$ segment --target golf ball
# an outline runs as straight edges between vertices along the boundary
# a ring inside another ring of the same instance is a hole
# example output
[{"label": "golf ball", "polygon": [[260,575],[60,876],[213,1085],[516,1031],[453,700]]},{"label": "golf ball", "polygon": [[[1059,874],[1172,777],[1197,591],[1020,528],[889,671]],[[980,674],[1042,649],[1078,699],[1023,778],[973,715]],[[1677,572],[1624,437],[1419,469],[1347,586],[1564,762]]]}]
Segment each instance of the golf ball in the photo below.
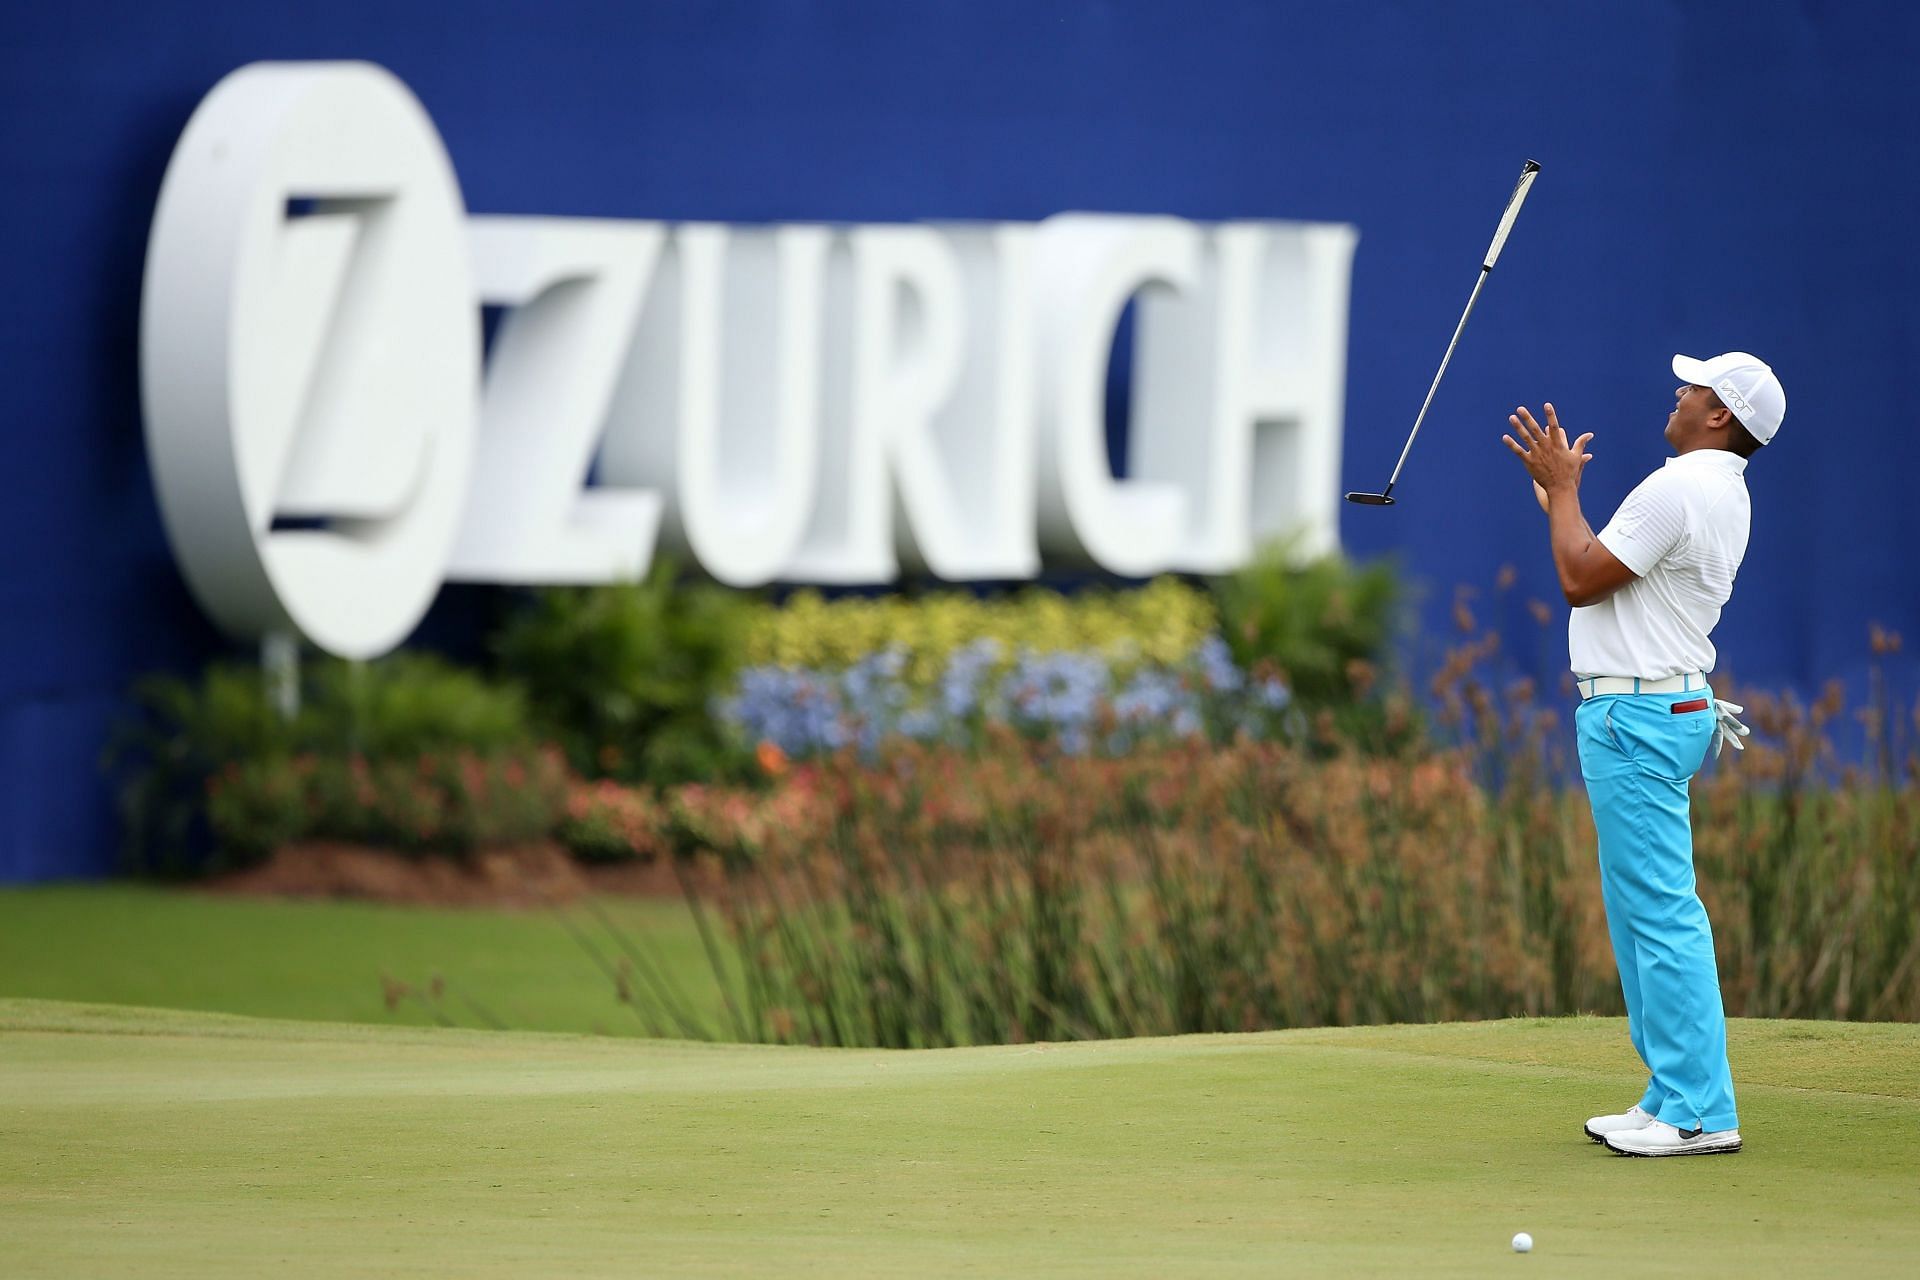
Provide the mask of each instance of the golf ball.
[{"label": "golf ball", "polygon": [[1512,1240],[1512,1247],[1515,1252],[1526,1253],[1531,1250],[1533,1242],[1531,1235],[1523,1231],[1515,1235]]}]

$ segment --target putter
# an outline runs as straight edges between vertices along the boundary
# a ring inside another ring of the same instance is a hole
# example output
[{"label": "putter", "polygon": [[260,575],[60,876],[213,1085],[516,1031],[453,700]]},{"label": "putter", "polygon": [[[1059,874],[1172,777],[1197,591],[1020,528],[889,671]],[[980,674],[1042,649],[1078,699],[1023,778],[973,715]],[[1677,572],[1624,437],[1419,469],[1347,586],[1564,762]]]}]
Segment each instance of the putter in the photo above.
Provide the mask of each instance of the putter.
[{"label": "putter", "polygon": [[1510,197],[1483,262],[1479,276],[1447,348],[1388,484],[1382,492],[1350,492],[1345,495],[1347,501],[1362,505],[1385,506],[1395,503],[1392,493],[1425,417],[1479,295],[1511,231],[1541,165],[1530,159],[1525,162],[1522,172]]}]

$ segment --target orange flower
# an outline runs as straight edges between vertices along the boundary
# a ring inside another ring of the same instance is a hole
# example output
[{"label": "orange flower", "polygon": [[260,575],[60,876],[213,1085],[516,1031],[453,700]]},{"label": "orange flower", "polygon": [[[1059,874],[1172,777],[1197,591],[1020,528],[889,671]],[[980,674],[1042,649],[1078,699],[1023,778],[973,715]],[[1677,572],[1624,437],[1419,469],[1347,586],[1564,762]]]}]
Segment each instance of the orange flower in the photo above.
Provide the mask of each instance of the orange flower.
[{"label": "orange flower", "polygon": [[762,769],[771,777],[781,777],[788,769],[788,757],[778,745],[768,740],[761,740],[756,749],[756,758]]}]

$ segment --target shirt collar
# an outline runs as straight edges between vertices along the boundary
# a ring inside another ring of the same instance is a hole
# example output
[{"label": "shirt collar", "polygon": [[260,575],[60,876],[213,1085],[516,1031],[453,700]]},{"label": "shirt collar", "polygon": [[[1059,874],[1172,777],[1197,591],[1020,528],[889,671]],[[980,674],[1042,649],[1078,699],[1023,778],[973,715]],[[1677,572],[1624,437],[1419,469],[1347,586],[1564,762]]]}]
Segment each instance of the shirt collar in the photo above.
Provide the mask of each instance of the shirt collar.
[{"label": "shirt collar", "polygon": [[1664,466],[1705,467],[1736,475],[1743,475],[1749,460],[1728,450],[1718,449],[1697,449],[1685,454],[1668,459]]}]

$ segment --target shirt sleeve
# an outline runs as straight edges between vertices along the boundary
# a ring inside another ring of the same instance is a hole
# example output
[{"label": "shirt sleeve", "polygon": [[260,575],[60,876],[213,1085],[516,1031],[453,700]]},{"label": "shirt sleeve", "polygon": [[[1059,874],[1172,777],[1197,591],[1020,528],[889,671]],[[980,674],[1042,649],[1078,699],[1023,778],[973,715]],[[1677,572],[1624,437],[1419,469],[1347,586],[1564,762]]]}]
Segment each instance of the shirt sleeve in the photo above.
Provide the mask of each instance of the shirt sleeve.
[{"label": "shirt sleeve", "polygon": [[1670,470],[1664,469],[1650,476],[1629,494],[1606,527],[1596,535],[1600,543],[1636,575],[1643,577],[1681,543],[1685,530],[1685,508],[1681,486],[1670,479]]}]

